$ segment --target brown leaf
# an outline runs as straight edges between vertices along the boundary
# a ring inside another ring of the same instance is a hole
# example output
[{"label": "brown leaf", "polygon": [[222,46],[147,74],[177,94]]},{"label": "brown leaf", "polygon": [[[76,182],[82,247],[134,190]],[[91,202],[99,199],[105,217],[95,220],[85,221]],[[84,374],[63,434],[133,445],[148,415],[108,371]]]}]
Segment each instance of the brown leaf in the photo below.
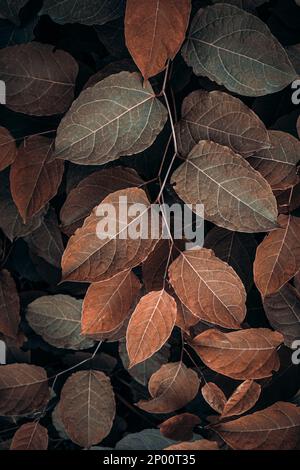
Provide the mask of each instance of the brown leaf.
[{"label": "brown leaf", "polygon": [[116,408],[113,390],[109,379],[104,373],[93,370],[77,372],[71,375],[65,383],[61,393],[60,409],[62,422],[65,429],[72,441],[82,447],[88,448],[102,441],[110,432],[113,423]]},{"label": "brown leaf", "polygon": [[87,335],[95,335],[112,332],[121,326],[128,315],[130,309],[140,290],[141,286],[140,282],[133,272],[129,271],[124,271],[109,279],[97,283],[91,284],[87,292],[83,303],[82,316],[82,334]]},{"label": "brown leaf", "polygon": [[[144,238],[142,233],[135,238],[126,237],[126,232],[132,228],[142,225],[144,229],[149,228],[149,234],[155,227],[155,221],[150,216],[150,204],[144,191],[137,188],[118,191],[105,198],[100,206],[94,209],[92,213],[85,221],[83,226],[76,231],[75,235],[70,238],[62,259],[63,279],[70,281],[97,282],[111,277],[122,271],[130,269],[138,265],[147,258],[155,246],[159,239]],[[109,233],[105,232],[101,240],[97,235],[97,228],[99,223],[107,222],[107,217],[96,215],[109,204],[116,208],[116,225]],[[120,216],[120,207],[123,215],[129,211],[136,204],[142,204],[147,208],[144,213],[133,216],[128,215],[128,223],[124,222]],[[125,203],[120,204],[120,197],[128,198]],[[146,214],[148,225],[143,222]]]},{"label": "brown leaf", "polygon": [[209,231],[204,241],[204,247],[213,250],[216,256],[231,266],[239,276],[248,292],[251,290],[253,283],[253,263],[257,247],[257,243],[253,234],[234,232],[219,227],[215,227]]},{"label": "brown leaf", "polygon": [[180,328],[185,332],[189,334],[189,332],[190,328],[194,326],[198,323],[199,323],[199,318],[195,315],[193,315],[189,309],[184,305],[176,295],[174,292],[173,297],[174,297],[177,304],[177,310],[176,325]]},{"label": "brown leaf", "polygon": [[30,42],[32,43],[18,45],[5,48],[0,50],[0,79],[6,83],[6,106],[13,111],[36,116],[45,116],[63,113],[68,109],[74,98],[75,83],[78,72],[78,65],[71,55],[64,51],[56,50],[53,45],[44,44],[37,42]]},{"label": "brown leaf", "polygon": [[176,321],[177,307],[174,298],[167,293],[163,288],[161,291],[154,291],[142,297],[133,313],[128,326],[126,337],[127,350],[130,361],[130,368],[148,359],[164,345],[170,336]]},{"label": "brown leaf", "polygon": [[4,170],[7,167],[13,162],[16,156],[17,152],[15,141],[8,130],[3,127],[0,127],[0,171]]},{"label": "brown leaf", "polygon": [[40,136],[32,136],[25,141],[19,150],[16,158],[11,167],[10,176],[10,184],[12,196],[22,218],[25,223],[40,211],[56,194],[62,179],[64,168],[64,162],[59,160],[53,160],[53,140]]},{"label": "brown leaf", "polygon": [[163,436],[170,439],[180,441],[188,441],[192,439],[193,435],[193,430],[195,426],[199,425],[201,421],[199,417],[195,415],[188,413],[183,413],[172,417],[168,419],[161,424],[159,426],[160,431]]},{"label": "brown leaf", "polygon": [[280,215],[278,221],[280,227],[269,234],[258,247],[254,264],[254,280],[257,287],[263,297],[276,293],[300,270],[300,245],[299,241],[300,219],[292,216]]},{"label": "brown leaf", "polygon": [[192,314],[203,320],[231,329],[238,329],[245,318],[246,312],[245,303],[246,299],[246,295],[244,287],[234,270],[227,264],[215,257],[212,251],[203,248],[184,252],[172,263],[169,269],[169,275],[170,281],[176,293],[185,306],[190,310]]},{"label": "brown leaf", "polygon": [[[265,297],[263,301],[264,308],[268,319],[271,325],[275,330],[280,332],[284,337],[284,343],[289,347],[291,347],[292,343],[300,338],[300,290],[297,291],[294,287],[289,284],[285,284],[277,293]],[[298,284],[295,277],[295,284],[298,288]]]},{"label": "brown leaf", "polygon": [[257,383],[252,380],[246,380],[237,387],[226,403],[222,412],[221,417],[223,418],[233,416],[237,416],[245,413],[249,410],[255,405],[259,398],[261,393],[261,386]]},{"label": "brown leaf", "polygon": [[181,408],[194,399],[199,389],[200,381],[197,374],[193,370],[188,368],[181,362],[164,364],[157,372],[153,374],[149,382],[149,392],[152,398],[148,401],[144,400],[140,400],[137,404],[138,407],[149,413],[171,413]]},{"label": "brown leaf", "polygon": [[202,387],[201,392],[205,401],[209,404],[211,408],[217,412],[217,413],[222,414],[224,408],[227,400],[226,397],[221,389],[215,384],[211,382],[208,382]]},{"label": "brown leaf", "polygon": [[165,0],[162,2],[159,0],[147,0],[146,3],[139,0],[127,0],[126,6],[125,25],[125,34],[127,47],[145,80],[149,79],[164,70],[167,60],[174,58],[183,43],[188,25],[191,9],[191,0]]},{"label": "brown leaf", "polygon": [[6,336],[13,338],[17,338],[20,319],[20,304],[19,297],[14,280],[11,275],[7,270],[2,270],[0,273],[0,332]]},{"label": "brown leaf", "polygon": [[199,90],[191,93],[184,99],[182,107],[182,117],[176,128],[176,132],[179,145],[179,150],[182,156],[187,156],[196,144],[203,140],[209,140],[230,148],[236,153],[245,156],[249,156],[258,151],[270,147],[270,140],[265,125],[252,110],[245,105],[241,100],[226,93],[218,91],[207,92],[203,90]]},{"label": "brown leaf", "polygon": [[42,426],[37,422],[23,424],[14,435],[13,439],[10,446],[10,450],[17,450],[21,451],[28,450],[32,451],[43,450],[47,450],[48,446],[48,433],[47,429]]},{"label": "brown leaf", "polygon": [[299,182],[299,176],[297,173],[297,165],[300,159],[300,141],[288,133],[274,130],[275,131],[269,131],[271,146],[269,149],[262,150],[251,156],[248,161],[256,170],[260,172],[265,179],[269,182],[273,190],[284,190],[293,186]]},{"label": "brown leaf", "polygon": [[[277,203],[270,186],[260,173],[253,169],[245,159],[228,148],[210,141],[201,141],[192,150],[185,161],[172,175],[171,182],[175,185],[174,189],[180,198],[188,205],[204,204],[204,218],[219,226],[233,231],[253,233],[272,230],[277,227]],[[202,216],[202,210],[198,215]]]},{"label": "brown leaf", "polygon": [[133,169],[120,167],[114,167],[101,170],[93,173],[85,178],[73,189],[69,193],[65,202],[60,211],[60,217],[63,232],[69,236],[73,235],[75,230],[83,225],[84,219],[89,216],[93,208],[100,204],[108,195],[116,191],[132,187],[136,187],[143,184],[143,181]]},{"label": "brown leaf", "polygon": [[16,416],[29,414],[43,409],[49,401],[50,396],[48,386],[48,381],[46,373],[44,369],[33,365],[24,364],[0,365],[0,416]]},{"label": "brown leaf", "polygon": [[265,409],[229,422],[218,424],[212,427],[232,449],[243,450],[291,450],[295,448],[299,440],[300,420],[300,408],[293,404],[282,402],[278,402]]},{"label": "brown leaf", "polygon": [[43,259],[50,264],[60,269],[62,256],[64,249],[62,238],[57,219],[54,209],[50,208],[47,214],[46,214],[39,227],[25,238],[25,240],[28,245],[31,252]]},{"label": "brown leaf", "polygon": [[193,450],[206,451],[219,450],[219,448],[217,442],[211,441],[204,439],[199,440],[190,442],[180,442],[182,443],[172,445],[164,449],[165,450],[172,450],[170,451],[179,450],[186,450],[190,451]]},{"label": "brown leaf", "polygon": [[265,328],[255,328],[226,333],[213,329],[209,329],[196,337],[191,344],[202,360],[209,368],[219,373],[237,380],[259,379],[271,376],[273,371],[278,371],[280,364],[276,348],[283,342],[283,338],[281,334]]}]

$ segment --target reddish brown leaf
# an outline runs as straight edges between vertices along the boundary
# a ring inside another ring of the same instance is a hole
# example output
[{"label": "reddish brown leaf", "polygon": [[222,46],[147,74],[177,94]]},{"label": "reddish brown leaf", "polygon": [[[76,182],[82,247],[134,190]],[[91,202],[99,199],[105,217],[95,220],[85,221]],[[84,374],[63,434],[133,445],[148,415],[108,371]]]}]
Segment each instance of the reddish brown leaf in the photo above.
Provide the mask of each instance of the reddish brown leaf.
[{"label": "reddish brown leaf", "polygon": [[184,441],[189,441],[193,436],[193,430],[195,426],[199,425],[201,421],[199,417],[195,415],[188,413],[184,413],[170,418],[159,425],[160,433],[165,437],[173,440]]},{"label": "reddish brown leaf", "polygon": [[294,281],[298,291],[292,285],[288,284],[284,286],[276,293],[265,297],[263,303],[266,314],[271,325],[275,330],[280,332],[284,337],[284,343],[291,348],[293,341],[300,339],[300,291],[298,281],[297,282],[298,276],[296,276]]},{"label": "reddish brown leaf", "polygon": [[148,401],[142,400],[137,403],[138,407],[150,413],[171,413],[183,407],[188,403],[193,400],[198,392],[200,381],[197,374],[193,370],[188,368],[181,362],[164,364],[151,378],[149,382],[149,392],[152,398]]},{"label": "reddish brown leaf", "polygon": [[228,264],[215,257],[212,251],[205,248],[183,252],[172,264],[169,269],[169,273],[170,281],[176,293],[185,306],[190,310],[192,314],[203,320],[220,325],[226,328],[235,329],[239,328],[245,317],[246,313],[245,305],[246,295],[244,287],[238,276]]},{"label": "reddish brown leaf", "polygon": [[172,450],[170,451],[179,450],[186,450],[190,451],[193,450],[206,451],[219,450],[219,448],[217,442],[211,441],[205,439],[201,439],[201,440],[189,442],[182,442],[178,444],[175,444],[164,449],[165,450]]},{"label": "reddish brown leaf", "polygon": [[0,272],[0,332],[6,336],[13,338],[17,337],[20,320],[20,306],[19,297],[14,280],[6,269]]},{"label": "reddish brown leaf", "polygon": [[177,308],[174,298],[167,293],[164,289],[160,291],[151,292],[142,298],[139,302],[130,320],[127,331],[126,338],[127,351],[130,361],[130,367],[142,362],[149,358],[163,346],[171,335],[176,320]]},{"label": "reddish brown leaf", "polygon": [[75,83],[78,72],[78,65],[71,55],[64,51],[55,49],[53,45],[44,44],[36,42],[18,45],[4,48],[0,52],[0,79],[6,83],[6,106],[13,111],[38,116],[44,116],[58,114],[66,112],[74,98]]},{"label": "reddish brown leaf", "polygon": [[53,160],[53,141],[47,138],[40,136],[34,136],[27,139],[19,150],[16,158],[12,165],[10,175],[10,182],[12,197],[25,223],[41,210],[56,194],[62,179],[64,168],[64,162],[59,160]]},{"label": "reddish brown leaf", "polygon": [[252,380],[247,380],[240,384],[235,390],[226,403],[222,412],[222,418],[227,417],[240,415],[245,413],[249,410],[255,405],[259,398],[261,393],[261,386],[257,383]]},{"label": "reddish brown leaf", "polygon": [[276,348],[283,342],[283,338],[281,334],[264,328],[254,328],[235,332],[225,333],[212,329],[207,330],[196,337],[191,344],[202,360],[209,368],[219,373],[237,380],[258,379],[268,377],[272,375],[272,371],[278,371],[280,363]]},{"label": "reddish brown leaf", "polygon": [[299,240],[300,222],[300,218],[291,216],[279,215],[278,222],[280,227],[269,234],[258,247],[254,264],[254,277],[255,283],[260,292],[263,297],[276,293],[300,270],[300,244]]},{"label": "reddish brown leaf", "polygon": [[4,365],[0,367],[0,416],[12,416],[23,415],[42,410],[46,405],[49,399],[48,379],[44,369],[33,365],[23,364],[14,364],[10,365]]},{"label": "reddish brown leaf", "polygon": [[211,382],[207,382],[202,388],[201,391],[203,396],[205,400],[210,406],[213,409],[218,413],[220,414],[222,413],[225,406],[227,400],[226,397],[221,389],[215,384]]},{"label": "reddish brown leaf", "polygon": [[163,239],[159,241],[155,248],[143,264],[142,268],[143,270],[143,277],[145,286],[148,292],[149,291],[161,290],[164,286],[168,261],[174,259],[178,253],[175,247],[170,245],[170,240]]},{"label": "reddish brown leaf", "polygon": [[185,0],[147,0],[146,3],[139,0],[127,0],[126,6],[125,25],[125,34],[127,47],[139,69],[146,80],[159,73],[163,70],[168,59],[173,59],[179,50],[185,38],[186,30],[188,25],[191,8],[191,0]]},{"label": "reddish brown leaf", "polygon": [[229,422],[217,424],[213,428],[231,448],[239,450],[290,450],[295,449],[299,441],[300,421],[300,408],[293,404],[282,402],[278,402],[273,405],[265,409]]},{"label": "reddish brown leaf", "polygon": [[131,307],[139,292],[141,285],[134,273],[130,271],[124,271],[109,279],[91,285],[88,290],[83,303],[82,316],[82,334],[91,336],[111,332],[120,327],[128,315]]},{"label": "reddish brown leaf", "polygon": [[[155,239],[142,237],[143,233],[136,234],[138,238],[126,237],[126,232],[132,227],[142,226],[149,229],[148,233],[155,228],[155,221],[150,215],[150,204],[144,191],[137,188],[118,191],[105,198],[100,206],[94,209],[92,213],[85,221],[83,226],[76,231],[75,235],[70,238],[62,260],[63,280],[70,281],[97,282],[111,277],[122,271],[130,269],[138,265],[147,258],[157,243],[159,238]],[[104,232],[103,224],[107,225],[107,217],[96,215],[103,209],[105,213],[108,204],[114,206],[116,211],[115,226],[107,233],[107,227]],[[143,213],[132,216],[128,215],[128,222],[124,223],[122,218],[135,204],[142,204],[146,208]],[[97,234],[98,224],[101,224],[101,240]],[[125,204],[120,204],[120,198],[127,198]],[[143,222],[147,213],[148,225]],[[122,216],[119,214],[121,205]]]},{"label": "reddish brown leaf", "polygon": [[199,323],[199,318],[195,315],[193,315],[189,309],[182,303],[176,295],[177,294],[173,294],[177,304],[177,310],[176,325],[180,328],[185,332],[189,334],[189,332],[190,328],[194,326],[198,323]]},{"label": "reddish brown leaf", "polygon": [[47,429],[42,426],[37,422],[33,422],[31,423],[27,423],[23,425],[18,429],[13,438],[10,448],[10,450],[17,450],[21,451],[28,450],[32,451],[39,450],[47,450],[48,446],[48,433]]},{"label": "reddish brown leaf", "polygon": [[113,390],[109,379],[104,373],[93,370],[76,372],[69,377],[64,386],[61,393],[60,409],[62,422],[65,429],[72,441],[81,446],[88,448],[102,441],[109,433],[111,429],[115,415],[115,402]]},{"label": "reddish brown leaf", "polygon": [[0,127],[0,171],[4,170],[7,167],[13,162],[16,156],[17,152],[15,141],[9,132],[9,131],[4,128],[5,127]]},{"label": "reddish brown leaf", "polygon": [[256,155],[250,157],[248,160],[251,165],[264,176],[274,190],[284,190],[295,185],[299,182],[299,176],[297,173],[297,165],[300,159],[300,141],[288,133],[274,130],[276,131],[269,131],[271,146],[269,149],[262,150],[256,153]]},{"label": "reddish brown leaf", "polygon": [[119,167],[113,167],[95,172],[83,179],[75,188],[71,190],[60,212],[60,217],[63,232],[70,236],[74,233],[76,229],[82,226],[84,219],[90,215],[92,209],[101,203],[105,197],[114,192],[119,190],[142,185],[143,182],[134,169]]}]

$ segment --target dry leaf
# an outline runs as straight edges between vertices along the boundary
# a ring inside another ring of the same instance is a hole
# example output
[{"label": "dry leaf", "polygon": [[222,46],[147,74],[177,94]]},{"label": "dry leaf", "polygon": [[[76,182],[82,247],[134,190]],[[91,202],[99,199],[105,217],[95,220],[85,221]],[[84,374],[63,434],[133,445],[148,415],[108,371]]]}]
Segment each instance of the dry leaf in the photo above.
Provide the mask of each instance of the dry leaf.
[{"label": "dry leaf", "polygon": [[163,346],[171,335],[176,320],[177,308],[175,300],[163,289],[160,291],[154,291],[142,297],[132,315],[128,327],[126,337],[126,342],[127,350],[130,361],[130,368],[148,359]]},{"label": "dry leaf", "polygon": [[282,402],[278,402],[273,405],[265,409],[229,422],[217,424],[213,428],[231,448],[239,450],[290,450],[295,449],[299,440],[300,418],[300,408],[293,404]]},{"label": "dry leaf", "polygon": [[59,125],[55,145],[58,158],[68,160],[81,165],[103,164],[123,156],[136,154],[148,148],[154,141],[163,128],[167,118],[167,112],[165,108],[156,97],[149,82],[143,87],[141,76],[137,73],[121,72],[105,79],[81,93]]},{"label": "dry leaf", "polygon": [[246,96],[260,96],[280,91],[296,79],[297,75],[284,49],[265,24],[257,17],[231,5],[219,4],[199,10],[193,19],[188,36],[188,39],[182,50],[182,54],[188,65],[192,66],[195,74],[205,76],[211,80],[225,86],[230,91]]},{"label": "dry leaf", "polygon": [[193,435],[193,430],[195,426],[199,425],[201,421],[199,417],[195,415],[188,413],[183,413],[170,418],[158,426],[162,435],[167,438],[178,441],[188,441],[192,439]]},{"label": "dry leaf", "polygon": [[0,3],[0,18],[8,19],[8,20],[13,22],[15,25],[19,25],[20,22],[19,15],[20,10],[24,7],[28,0],[1,0]]},{"label": "dry leaf", "polygon": [[16,112],[37,116],[46,116],[63,113],[68,109],[74,98],[75,83],[78,72],[78,65],[71,55],[66,52],[59,50],[54,50],[54,46],[35,42],[24,44],[8,47],[0,50],[0,79],[6,83],[6,106],[10,109]]},{"label": "dry leaf", "polygon": [[17,152],[15,141],[8,130],[3,127],[0,127],[0,171],[4,170],[7,167],[14,161],[16,156]]},{"label": "dry leaf", "polygon": [[164,70],[168,59],[173,59],[179,50],[184,40],[189,20],[191,9],[191,0],[147,0],[147,2],[142,2],[139,0],[127,0],[126,6],[125,29],[126,44],[129,51],[135,62],[139,68],[145,80],[147,80]]},{"label": "dry leaf", "polygon": [[114,395],[109,378],[104,373],[93,370],[77,372],[71,375],[65,383],[61,393],[60,409],[62,423],[67,433],[74,443],[83,447],[88,448],[101,442],[110,432],[115,415],[115,408],[116,408]]},{"label": "dry leaf", "polygon": [[49,396],[48,381],[46,373],[43,368],[27,364],[14,364],[10,365],[4,365],[0,366],[0,416],[12,416],[27,415],[42,410],[47,404],[49,400]]},{"label": "dry leaf", "polygon": [[182,106],[182,117],[176,128],[176,132],[179,144],[179,151],[184,156],[188,155],[195,145],[202,140],[210,140],[230,148],[235,152],[243,156],[250,156],[259,151],[270,147],[270,139],[268,133],[264,124],[253,111],[244,104],[241,100],[226,93],[218,91],[209,92],[202,90],[197,90],[188,95],[184,100]]},{"label": "dry leaf", "polygon": [[[148,216],[148,221],[149,234],[151,229],[155,229],[155,221],[150,214],[150,205],[144,190],[134,188],[115,192],[104,199],[98,208],[94,209],[92,213],[85,221],[83,226],[76,231],[75,235],[70,238],[62,259],[63,279],[67,280],[89,282],[97,282],[101,280],[108,279],[122,271],[130,269],[144,261],[154,248],[159,239],[143,238],[143,232],[135,238],[126,238],[126,233],[130,228],[138,227],[140,223],[145,230],[144,216]],[[108,203],[116,208],[116,226],[108,232],[106,226],[105,232],[101,232],[101,240],[97,235],[97,229],[99,223],[107,225],[107,218],[103,216],[97,216],[97,213],[102,213],[101,206],[105,213]],[[147,208],[147,212],[133,216],[128,215],[128,222],[124,222],[124,217],[119,217],[121,209],[123,215],[128,213],[135,204],[141,204]],[[156,228],[159,236],[159,227]],[[122,200],[126,201],[120,204]]]},{"label": "dry leaf", "polygon": [[112,332],[121,326],[128,315],[131,307],[136,299],[141,287],[140,282],[133,272],[129,271],[124,271],[109,279],[97,283],[91,284],[87,292],[83,303],[82,314],[82,334],[89,336]]},{"label": "dry leaf", "polygon": [[187,204],[204,204],[204,218],[219,226],[233,231],[254,233],[272,230],[277,226],[277,203],[270,186],[267,182],[257,171],[253,169],[247,161],[239,155],[234,153],[228,148],[209,141],[201,141],[192,150],[183,164],[173,173],[171,181],[178,196]]},{"label": "dry leaf", "polygon": [[259,398],[261,393],[261,386],[257,383],[252,380],[246,380],[237,387],[226,403],[223,409],[221,416],[222,418],[241,415],[245,413],[251,409],[255,405]]},{"label": "dry leaf", "polygon": [[47,429],[42,426],[37,422],[33,422],[24,424],[18,429],[13,438],[10,446],[10,450],[17,450],[22,451],[26,450],[28,451],[47,450],[48,446],[48,433]]},{"label": "dry leaf", "polygon": [[0,331],[2,334],[11,338],[16,338],[18,334],[20,319],[20,304],[19,297],[16,286],[14,280],[10,274],[7,270],[2,270],[0,273]]},{"label": "dry leaf", "polygon": [[201,392],[205,401],[209,404],[211,408],[217,412],[217,413],[222,414],[224,408],[227,401],[226,397],[221,389],[215,384],[211,382],[208,382],[202,387]]},{"label": "dry leaf", "polygon": [[190,442],[180,442],[182,443],[172,445],[164,449],[165,450],[172,450],[170,451],[178,450],[183,451],[181,450],[186,450],[190,451],[194,450],[205,451],[219,450],[219,448],[217,442],[211,441],[204,439],[199,440]]},{"label": "dry leaf", "polygon": [[202,360],[209,368],[219,373],[237,380],[259,379],[271,376],[273,371],[278,371],[280,364],[276,348],[283,342],[283,338],[281,334],[265,328],[255,328],[226,333],[212,329],[207,330],[196,337],[191,344]]},{"label": "dry leaf", "polygon": [[149,413],[171,413],[183,407],[188,403],[193,400],[198,392],[200,381],[197,375],[193,370],[188,368],[181,362],[164,364],[157,372],[153,374],[149,382],[149,392],[152,398],[148,401],[144,400],[140,400],[137,404],[138,407]]},{"label": "dry leaf", "polygon": [[40,136],[33,136],[26,140],[18,151],[17,156],[11,167],[10,176],[10,184],[12,196],[22,218],[25,223],[45,207],[48,202],[56,195],[61,182],[64,170],[64,165],[63,161],[57,160],[53,160],[53,140]]},{"label": "dry leaf", "polygon": [[245,318],[246,312],[245,303],[246,299],[246,295],[244,287],[238,276],[228,264],[215,257],[212,251],[203,248],[184,252],[172,263],[169,269],[169,275],[170,281],[177,295],[181,301],[199,320],[203,320],[231,329],[238,329]]},{"label": "dry leaf", "polygon": [[271,144],[271,148],[256,152],[256,155],[251,156],[248,160],[251,165],[264,176],[271,186],[273,190],[284,190],[293,186],[299,182],[299,176],[297,173],[297,166],[300,160],[300,141],[288,133],[274,130],[276,131],[269,131],[269,135]]},{"label": "dry leaf", "polygon": [[38,335],[42,336],[45,341],[53,346],[58,348],[73,349],[77,350],[82,349],[87,349],[93,346],[94,342],[92,340],[85,338],[81,335],[81,322],[82,300],[78,300],[68,295],[57,294],[53,296],[52,295],[40,297],[28,305],[27,310],[26,318],[31,327]]},{"label": "dry leaf", "polygon": [[278,219],[278,223],[280,227],[269,234],[258,247],[254,264],[254,277],[255,283],[260,292],[263,297],[276,293],[300,270],[300,245],[299,241],[300,219],[292,216],[280,215]]}]

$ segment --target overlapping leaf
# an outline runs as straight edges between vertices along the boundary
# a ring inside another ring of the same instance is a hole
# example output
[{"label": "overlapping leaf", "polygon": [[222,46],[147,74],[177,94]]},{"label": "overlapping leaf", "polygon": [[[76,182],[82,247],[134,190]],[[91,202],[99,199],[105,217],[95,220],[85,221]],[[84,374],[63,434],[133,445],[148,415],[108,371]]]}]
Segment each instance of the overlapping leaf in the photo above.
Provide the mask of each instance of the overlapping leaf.
[{"label": "overlapping leaf", "polygon": [[172,445],[164,449],[165,450],[173,451],[175,450],[179,450],[181,451],[186,450],[190,451],[194,450],[203,451],[208,451],[219,450],[219,448],[217,442],[211,441],[204,439],[199,440],[190,442],[180,442],[182,443]]},{"label": "overlapping leaf", "polygon": [[124,321],[129,314],[130,308],[133,304],[139,292],[141,285],[138,279],[132,271],[124,271],[109,279],[91,285],[88,290],[83,303],[82,314],[82,333],[85,335],[95,335],[112,332],[121,326]]},{"label": "overlapping leaf", "polygon": [[64,204],[60,212],[60,219],[62,224],[62,228],[65,233],[70,236],[74,233],[76,229],[82,226],[85,218],[89,216],[93,208],[100,204],[104,198],[113,192],[131,187],[138,187],[144,183],[134,170],[128,168],[118,167],[114,167],[95,172],[85,178],[74,188],[70,191]]},{"label": "overlapping leaf", "polygon": [[11,443],[10,450],[17,450],[22,451],[26,450],[28,451],[47,450],[48,446],[48,432],[46,428],[42,426],[37,422],[23,424],[14,435]]},{"label": "overlapping leaf", "polygon": [[4,365],[0,367],[0,416],[11,416],[24,415],[43,410],[49,399],[49,392],[46,372],[43,368],[27,364],[14,364],[10,365]]},{"label": "overlapping leaf", "polygon": [[74,98],[75,82],[78,71],[78,65],[71,55],[66,52],[59,50],[54,51],[54,46],[49,45],[36,42],[14,46],[0,50],[0,79],[4,81],[6,85],[6,106],[13,111],[36,116],[45,116],[63,113],[68,109]]},{"label": "overlapping leaf", "polygon": [[220,435],[231,448],[241,450],[292,450],[296,448],[299,440],[300,418],[300,408],[293,404],[282,402],[278,402],[273,405],[265,409],[229,422],[218,424],[213,427],[216,432]]},{"label": "overlapping leaf", "polygon": [[261,386],[253,380],[246,380],[239,385],[227,401],[222,411],[222,418],[233,416],[237,416],[245,413],[253,407],[259,399],[261,391]]},{"label": "overlapping leaf", "polygon": [[109,379],[104,373],[93,370],[76,372],[69,377],[64,386],[61,393],[60,409],[62,422],[65,429],[72,441],[81,446],[88,448],[101,442],[109,433],[111,429],[115,415],[115,400],[113,390]]},{"label": "overlapping leaf", "polygon": [[270,147],[270,140],[265,125],[252,110],[245,105],[241,100],[226,93],[218,91],[207,92],[203,90],[197,90],[188,95],[183,101],[182,110],[182,116],[180,121],[177,125],[176,130],[179,146],[180,153],[184,156],[188,155],[195,145],[202,140],[210,140],[225,146],[229,147],[235,152],[244,156],[249,156],[256,152]]},{"label": "overlapping leaf", "polygon": [[141,76],[137,73],[121,72],[105,79],[82,92],[60,124],[57,132],[56,145],[56,151],[59,158],[69,160],[75,163],[88,165],[95,164],[103,164],[116,159],[121,156],[137,154],[150,146],[164,126],[167,118],[167,112],[165,108],[155,96],[150,84],[148,83],[143,87]]},{"label": "overlapping leaf", "polygon": [[171,335],[176,320],[177,308],[175,300],[163,289],[159,291],[154,291],[141,298],[130,320],[126,335],[126,345],[131,367],[148,359],[163,346]]},{"label": "overlapping leaf", "polygon": [[172,417],[160,424],[159,428],[162,435],[170,439],[178,441],[189,441],[193,436],[193,430],[195,426],[199,425],[201,421],[199,417],[195,415],[188,413],[183,413],[176,416]]},{"label": "overlapping leaf", "polygon": [[221,389],[215,384],[212,382],[208,382],[202,387],[201,392],[205,401],[209,404],[211,408],[217,412],[217,413],[222,414],[224,408],[227,400],[225,395]]},{"label": "overlapping leaf", "polygon": [[245,318],[246,312],[245,304],[246,298],[245,290],[242,283],[237,275],[229,265],[215,257],[212,251],[203,248],[184,252],[172,263],[169,269],[169,273],[170,281],[177,295],[184,305],[190,310],[192,314],[203,320],[231,329],[238,329]]},{"label": "overlapping leaf", "polygon": [[28,0],[1,0],[0,3],[0,18],[4,18],[9,20],[16,24],[17,26],[20,22],[19,15],[20,10],[24,7]]},{"label": "overlapping leaf", "polygon": [[3,127],[0,127],[0,171],[4,170],[7,167],[13,162],[16,156],[17,152],[15,141],[8,130]]},{"label": "overlapping leaf", "polygon": [[20,320],[20,304],[19,297],[14,280],[10,274],[7,270],[2,270],[0,273],[0,333],[11,338],[15,338],[17,337]]},{"label": "overlapping leaf", "polygon": [[10,176],[10,186],[13,199],[25,223],[40,211],[56,194],[62,179],[64,168],[64,163],[60,160],[53,160],[53,146],[54,142],[50,139],[40,136],[33,136],[25,141],[21,148],[18,150],[18,154],[11,167]]},{"label": "overlapping leaf", "polygon": [[[264,298],[264,308],[269,321],[271,325],[275,330],[280,332],[284,337],[284,341],[287,346],[292,346],[293,342],[299,339],[300,335],[300,294],[291,284],[286,284],[276,293],[268,296]],[[295,282],[296,288],[298,284]]]},{"label": "overlapping leaf", "polygon": [[103,1],[95,0],[76,0],[75,5],[73,0],[45,0],[40,15],[49,15],[53,21],[60,24],[71,23],[79,23],[87,25],[101,25],[111,21],[121,16],[124,10],[125,0],[107,0]]},{"label": "overlapping leaf", "polygon": [[177,194],[186,204],[203,204],[205,219],[209,220],[217,225],[230,230],[249,233],[268,231],[274,229],[277,225],[277,207],[276,200],[268,183],[257,171],[252,168],[248,162],[239,155],[234,153],[228,148],[209,141],[201,141],[192,150],[183,164],[173,173],[171,181]]},{"label": "overlapping leaf", "polygon": [[279,215],[278,222],[280,227],[269,234],[258,247],[254,264],[254,279],[257,287],[263,297],[276,293],[300,270],[300,244],[299,239],[300,219],[293,216]]},{"label": "overlapping leaf", "polygon": [[272,148],[259,151],[248,159],[249,163],[258,171],[259,171],[269,183],[273,190],[283,190],[296,185],[299,181],[299,177],[297,169],[297,165],[300,160],[300,144],[299,140],[287,133],[279,131],[269,131],[269,135]]},{"label": "overlapping leaf", "polygon": [[260,96],[280,91],[296,79],[297,75],[284,49],[263,22],[257,17],[231,5],[218,4],[204,9],[200,9],[193,19],[187,41],[182,50],[183,56],[188,64],[193,67],[194,73],[198,75],[203,75],[234,92],[246,96]]},{"label": "overlapping leaf", "polygon": [[199,355],[202,361],[211,369],[219,373],[237,380],[259,379],[271,376],[273,371],[278,371],[280,363],[276,348],[283,342],[283,338],[281,334],[265,328],[254,328],[235,332],[225,333],[214,329],[210,329],[202,333],[193,339],[192,346]]},{"label": "overlapping leaf", "polygon": [[164,68],[168,59],[173,59],[179,50],[184,40],[188,25],[191,8],[191,0],[165,0],[162,2],[159,0],[147,0],[147,2],[142,2],[139,0],[127,0],[126,6],[125,29],[126,45],[134,60],[146,80],[160,73]]},{"label": "overlapping leaf", "polygon": [[170,413],[183,407],[192,400],[193,400],[198,392],[200,381],[197,375],[193,370],[188,368],[181,362],[164,364],[151,378],[149,382],[149,392],[152,398],[148,401],[140,400],[137,404],[138,407],[150,413]]},{"label": "overlapping leaf", "polygon": [[[103,200],[102,204],[93,210],[92,214],[85,220],[83,227],[78,229],[75,234],[69,241],[62,260],[63,278],[67,280],[91,282],[97,282],[101,280],[108,279],[122,271],[135,267],[145,260],[155,246],[159,238],[159,227],[155,227],[157,218],[151,217],[149,202],[144,191],[136,188],[114,192]],[[108,205],[114,207],[116,211],[113,227],[107,229],[107,217],[101,214],[107,210]],[[130,215],[130,208],[139,203],[143,208],[142,214]],[[141,225],[143,230],[137,229],[137,238],[124,236],[131,230]],[[151,229],[157,231],[158,239],[151,239]],[[149,238],[144,238],[143,231],[148,229]],[[127,220],[123,218],[127,213]],[[102,215],[97,217],[97,213]]]},{"label": "overlapping leaf", "polygon": [[85,338],[81,334],[81,319],[82,301],[67,295],[58,294],[53,296],[46,296],[40,297],[28,305],[26,317],[32,329],[38,334],[47,342],[53,346],[58,348],[75,349],[87,349],[93,345],[93,341]]}]

